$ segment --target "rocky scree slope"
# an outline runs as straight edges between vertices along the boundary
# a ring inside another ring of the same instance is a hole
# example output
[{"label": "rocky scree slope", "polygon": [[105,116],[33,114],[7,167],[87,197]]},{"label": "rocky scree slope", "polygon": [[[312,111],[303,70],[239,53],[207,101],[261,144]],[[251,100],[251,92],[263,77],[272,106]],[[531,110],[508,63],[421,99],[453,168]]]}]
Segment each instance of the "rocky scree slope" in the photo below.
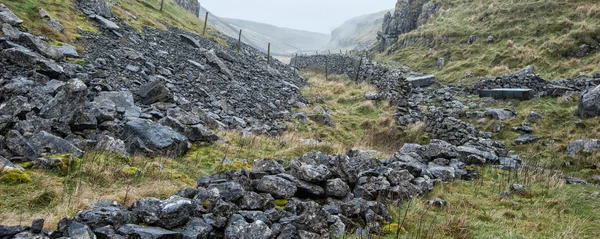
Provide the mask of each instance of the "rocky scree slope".
[{"label": "rocky scree slope", "polygon": [[173,28],[166,30],[147,29],[141,33],[117,18],[104,18],[108,13],[95,14],[94,9],[105,9],[103,1],[86,1],[84,12],[98,24],[101,34],[82,32],[85,51],[82,57],[68,44],[60,47],[49,44],[42,38],[23,31],[19,27],[22,21],[2,4],[0,10],[2,19],[0,85],[0,155],[12,161],[35,161],[40,155],[63,154],[81,155],[84,150],[110,151],[124,154],[160,154],[172,156],[180,155],[188,149],[190,142],[213,142],[219,138],[207,129],[238,129],[250,132],[275,134],[286,128],[282,126],[292,106],[304,102],[298,91],[305,82],[288,67],[277,61],[268,66],[266,56],[244,45],[242,54],[193,34]]}]

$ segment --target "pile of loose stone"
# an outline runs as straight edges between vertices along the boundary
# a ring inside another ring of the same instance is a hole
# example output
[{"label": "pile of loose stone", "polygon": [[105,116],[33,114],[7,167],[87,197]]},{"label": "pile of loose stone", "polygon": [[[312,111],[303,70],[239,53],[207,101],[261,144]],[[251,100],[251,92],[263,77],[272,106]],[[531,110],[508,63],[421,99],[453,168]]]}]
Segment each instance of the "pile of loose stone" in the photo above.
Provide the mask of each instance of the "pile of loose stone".
[{"label": "pile of loose stone", "polygon": [[[285,129],[285,122],[289,119],[292,106],[303,106],[305,101],[299,92],[305,81],[288,66],[274,60],[268,66],[266,56],[247,46],[242,46],[242,54],[237,54],[237,48],[225,47],[191,33],[171,28],[167,30],[146,29],[141,33],[113,15],[105,1],[79,1],[82,11],[97,22],[101,34],[81,32],[83,39],[79,42],[85,48],[81,57],[72,45],[53,46],[43,37],[24,32],[23,21],[0,3],[0,22],[2,26],[0,33],[0,156],[14,162],[38,160],[40,156],[67,153],[77,156],[88,150],[116,152],[124,155],[135,154],[176,156],[185,153],[193,142],[211,143],[219,139],[211,129],[232,129],[260,134],[278,134]],[[236,46],[234,39],[227,39],[229,46]]]},{"label": "pile of loose stone", "polygon": [[455,146],[442,140],[435,140],[427,145],[407,144],[389,159],[381,161],[362,151],[350,151],[344,154],[330,156],[317,152],[309,153],[291,161],[286,168],[280,162],[272,160],[255,161],[251,170],[233,170],[219,175],[201,177],[197,183],[197,187],[181,190],[166,199],[146,198],[138,200],[128,208],[111,201],[100,202],[78,213],[72,218],[66,218],[60,221],[56,230],[42,230],[43,220],[36,220],[31,227],[0,227],[0,238],[10,237],[21,238],[92,238],[94,234],[98,238],[306,238],[326,238],[343,236],[348,232],[363,235],[381,233],[384,226],[392,221],[387,205],[401,202],[430,191],[436,182],[445,182],[455,179],[469,179],[475,176],[474,172],[466,170],[466,165],[496,164],[502,167],[516,167],[521,161],[516,157],[505,157],[505,153],[494,149],[475,146]]}]

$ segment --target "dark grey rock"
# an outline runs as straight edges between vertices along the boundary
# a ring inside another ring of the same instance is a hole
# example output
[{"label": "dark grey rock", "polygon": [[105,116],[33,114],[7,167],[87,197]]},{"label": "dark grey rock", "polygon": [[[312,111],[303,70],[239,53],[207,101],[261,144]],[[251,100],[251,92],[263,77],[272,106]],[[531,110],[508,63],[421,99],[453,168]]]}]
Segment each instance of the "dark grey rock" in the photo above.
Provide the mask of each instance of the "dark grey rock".
[{"label": "dark grey rock", "polygon": [[525,134],[516,139],[513,143],[513,144],[518,145],[529,144],[534,142],[538,140],[541,136],[540,136],[536,134]]},{"label": "dark grey rock", "polygon": [[336,126],[334,122],[333,118],[330,114],[326,114],[320,113],[322,114],[315,114],[309,115],[309,118],[313,121],[318,123],[321,124],[335,128]]},{"label": "dark grey rock", "polygon": [[156,81],[151,82],[140,87],[140,89],[135,93],[140,97],[143,104],[149,105],[158,102],[173,102],[173,97],[169,89],[160,81],[156,80]]},{"label": "dark grey rock", "polygon": [[297,160],[292,160],[290,163],[290,170],[292,175],[301,180],[314,183],[324,182],[331,177],[331,173],[328,168],[324,165],[313,165],[304,163]]},{"label": "dark grey rock", "polygon": [[489,97],[496,99],[504,100],[508,99],[529,100],[534,97],[535,93],[532,89],[512,88],[497,88],[493,89],[483,89],[478,91],[480,98]]},{"label": "dark grey rock", "polygon": [[128,238],[152,239],[179,239],[183,238],[182,233],[168,230],[157,227],[150,227],[131,224],[127,224],[122,227],[118,229],[118,234],[122,235]]},{"label": "dark grey rock", "polygon": [[177,196],[172,196],[162,201],[155,198],[146,198],[138,200],[132,205],[130,209],[132,212],[140,221],[152,226],[159,226],[167,229],[171,229],[185,225],[190,217],[192,207],[192,203],[190,199],[184,198]]},{"label": "dark grey rock", "polygon": [[31,139],[31,143],[35,148],[38,153],[63,154],[71,154],[76,157],[80,157],[84,152],[78,148],[70,142],[66,140],[54,135],[44,131],[42,131],[35,135]]},{"label": "dark grey rock", "polygon": [[543,119],[543,116],[537,113],[532,111],[532,113],[531,111],[529,115],[528,114],[527,120],[531,122],[535,122],[539,120]]},{"label": "dark grey rock", "polygon": [[114,201],[102,201],[95,204],[89,209],[81,211],[76,214],[74,218],[75,221],[85,224],[95,230],[95,229],[107,226],[112,226],[118,228],[126,224],[133,222],[133,215],[122,206]]},{"label": "dark grey rock", "polygon": [[271,230],[265,222],[259,220],[251,223],[246,222],[242,216],[238,215],[231,216],[231,218],[229,223],[225,230],[225,238],[234,238],[263,239],[267,239],[271,236],[272,232]]},{"label": "dark grey rock", "polygon": [[86,225],[77,222],[73,222],[69,225],[68,230],[68,234],[70,238],[87,239],[96,239],[96,236],[92,230]]},{"label": "dark grey rock", "polygon": [[473,147],[467,146],[460,146],[456,148],[459,154],[463,159],[467,159],[469,156],[474,155],[481,157],[484,160],[474,160],[476,161],[465,160],[464,162],[468,164],[485,164],[486,160],[492,161],[493,162],[498,160],[498,156],[493,152],[488,152],[477,149]]},{"label": "dark grey rock", "polygon": [[28,33],[22,33],[19,38],[19,40],[23,45],[32,49],[44,56],[50,58],[54,60],[59,60],[64,56],[58,47],[50,45],[50,44]]},{"label": "dark grey rock", "polygon": [[209,237],[210,232],[214,229],[202,219],[200,218],[191,218],[185,226],[182,233],[184,239],[208,239]]},{"label": "dark grey rock", "polygon": [[59,22],[54,19],[46,10],[42,8],[42,9],[39,10],[39,14],[44,23],[49,26],[55,30],[59,32],[63,32],[64,30],[64,26]]},{"label": "dark grey rock", "polygon": [[[125,125],[123,131],[123,138],[130,139],[139,139],[144,146],[150,148],[154,153],[161,154],[167,154],[180,155],[188,149],[189,145],[186,137],[175,131],[169,127],[160,125],[150,120],[135,118],[129,118],[129,121]],[[144,150],[138,146],[133,148],[132,150]]]},{"label": "dark grey rock", "polygon": [[24,231],[26,229],[20,226],[0,226],[0,238],[11,238],[15,235]]},{"label": "dark grey rock", "polygon": [[19,28],[14,27],[7,23],[3,23],[2,26],[2,34],[4,34],[7,38],[8,36],[8,40],[15,41],[19,39],[21,34],[23,34],[17,29]]},{"label": "dark grey rock", "polygon": [[21,167],[14,164],[8,160],[1,156],[0,157],[0,171],[3,170],[12,170],[14,169],[23,171],[24,169]]},{"label": "dark grey rock", "polygon": [[264,172],[268,174],[275,175],[280,173],[284,173],[285,171],[282,165],[277,162],[278,161],[272,160],[256,160],[258,161],[254,161],[252,171],[255,172]]},{"label": "dark grey rock", "polygon": [[428,201],[429,205],[431,205],[442,208],[443,207],[447,206],[447,201],[445,201],[445,200],[438,197],[437,197],[433,199]]},{"label": "dark grey rock", "polygon": [[326,186],[325,188],[327,196],[342,198],[346,197],[351,191],[350,187],[342,180],[338,178],[334,179],[327,180]]},{"label": "dark grey rock", "polygon": [[[95,19],[100,25],[103,28],[105,28],[109,30],[119,30],[120,28],[116,23],[107,19],[100,15],[92,15],[91,19],[92,18]],[[100,1],[104,1],[102,0],[97,0]]]},{"label": "dark grey rock", "polygon": [[256,189],[261,192],[270,193],[273,197],[278,198],[290,199],[297,191],[297,187],[294,182],[288,180],[281,177],[275,176],[265,176],[259,180],[256,186]]},{"label": "dark grey rock", "polygon": [[582,118],[591,118],[596,117],[600,115],[600,86],[596,86],[595,88],[586,90],[581,93],[579,98],[578,111],[578,116]]},{"label": "dark grey rock", "polygon": [[23,23],[23,20],[22,20],[18,17],[7,7],[4,4],[0,3],[0,21],[6,23],[7,23],[13,26],[18,26]]},{"label": "dark grey rock", "polygon": [[107,2],[104,0],[80,0],[79,2],[79,6],[83,9],[97,14],[106,17],[112,17],[113,15],[112,11],[109,6]]},{"label": "dark grey rock", "polygon": [[435,84],[437,81],[435,76],[433,75],[425,75],[427,76],[414,77],[410,77],[406,79],[413,87],[426,87]]},{"label": "dark grey rock", "polygon": [[201,46],[200,42],[193,37],[189,35],[186,35],[183,34],[179,35],[181,40],[186,43],[190,45],[195,48],[201,48]]},{"label": "dark grey rock", "polygon": [[571,178],[566,180],[566,183],[572,185],[588,185],[588,182],[584,180],[575,178]]},{"label": "dark grey rock", "polygon": [[209,63],[210,63],[217,66],[220,71],[220,72],[224,74],[230,78],[234,77],[228,66],[219,58],[215,52],[215,50],[204,51],[204,55]]},{"label": "dark grey rock", "polygon": [[454,179],[456,176],[455,171],[453,167],[440,166],[432,163],[431,163],[427,166],[429,167],[428,169],[432,176],[437,179],[441,181],[448,181]]},{"label": "dark grey rock", "polygon": [[486,113],[486,116],[493,118],[493,119],[502,121],[505,120],[512,118],[517,114],[514,110],[506,109],[487,109],[485,115]]},{"label": "dark grey rock", "polygon": [[141,108],[135,105],[132,93],[128,91],[110,91],[108,92],[100,92],[94,99],[94,104],[95,104],[99,114],[100,121],[109,120],[114,119],[118,108],[122,108],[124,112],[124,117],[139,117],[141,113]]}]

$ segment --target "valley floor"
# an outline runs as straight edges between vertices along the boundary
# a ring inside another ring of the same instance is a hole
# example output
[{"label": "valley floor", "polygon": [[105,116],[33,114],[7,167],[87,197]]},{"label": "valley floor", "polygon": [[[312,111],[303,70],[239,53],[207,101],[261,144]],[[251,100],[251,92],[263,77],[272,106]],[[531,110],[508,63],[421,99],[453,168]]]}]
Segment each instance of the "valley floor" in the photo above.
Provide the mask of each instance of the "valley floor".
[{"label": "valley floor", "polygon": [[[309,114],[323,110],[332,112],[334,128],[300,118],[288,124],[288,131],[280,137],[247,135],[237,132],[218,132],[227,141],[211,145],[197,145],[183,157],[173,159],[133,157],[127,158],[105,153],[90,153],[79,159],[66,155],[55,155],[68,163],[55,170],[34,169],[30,163],[20,164],[26,169],[25,173],[2,177],[0,201],[0,225],[26,225],[36,218],[46,218],[46,227],[52,229],[66,215],[72,216],[78,211],[99,200],[114,200],[127,206],[143,197],[163,198],[182,188],[195,186],[195,180],[202,175],[242,168],[250,169],[255,159],[276,159],[288,161],[305,153],[317,150],[327,154],[343,153],[349,149],[372,150],[377,158],[386,159],[405,143],[426,143],[429,139],[424,135],[423,126],[413,125],[404,130],[396,128],[393,116],[396,110],[387,102],[365,100],[362,96],[377,89],[365,83],[355,83],[342,76],[331,76],[326,80],[323,74],[304,72],[310,84],[302,89],[303,95],[313,103],[311,107],[294,109]],[[600,188],[592,186],[565,185],[565,172],[548,169],[525,160],[524,168],[514,171],[499,170],[490,166],[475,166],[480,176],[471,181],[458,180],[445,184],[437,184],[432,192],[390,208],[394,222],[385,226],[381,238],[595,238],[600,231]],[[536,110],[549,117],[542,124],[551,124],[553,117],[564,117],[559,112],[571,110],[576,102],[542,99],[522,104],[515,103],[518,111]],[[563,153],[554,146],[540,152],[538,144],[511,148],[524,156],[529,157],[535,152],[549,156]],[[598,174],[598,170],[566,170],[566,174],[578,176]],[[428,200],[441,197],[448,204],[441,208],[430,205]],[[501,132],[495,135],[500,140],[514,140],[510,132]],[[519,192],[510,189],[511,184],[521,184],[527,189]]]}]

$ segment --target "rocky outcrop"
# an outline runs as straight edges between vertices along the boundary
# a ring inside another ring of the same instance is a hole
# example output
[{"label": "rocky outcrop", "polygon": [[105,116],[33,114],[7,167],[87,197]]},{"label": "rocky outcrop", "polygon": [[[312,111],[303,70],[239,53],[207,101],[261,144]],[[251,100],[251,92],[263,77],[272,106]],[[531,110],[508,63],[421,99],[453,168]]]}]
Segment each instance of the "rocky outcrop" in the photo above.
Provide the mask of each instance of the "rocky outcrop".
[{"label": "rocky outcrop", "polygon": [[12,26],[18,26],[23,23],[23,20],[22,20],[17,16],[7,7],[2,3],[0,3],[0,23],[6,23]]},{"label": "rocky outcrop", "polygon": [[105,18],[109,18],[113,16],[112,10],[110,8],[108,4],[109,3],[104,0],[77,0],[80,8],[81,9],[87,14],[93,13],[101,16]]},{"label": "rocky outcrop", "polygon": [[200,11],[201,6],[200,5],[199,0],[175,0],[175,4],[176,3],[180,6],[193,14],[194,16],[199,17]]},{"label": "rocky outcrop", "polygon": [[398,0],[393,14],[388,12],[385,16],[384,19],[381,32],[378,33],[378,37],[379,44],[378,48],[381,53],[384,50],[388,47],[396,43],[400,35],[416,29],[427,22],[430,16],[436,13],[440,7],[437,3],[430,3],[429,0]]}]

